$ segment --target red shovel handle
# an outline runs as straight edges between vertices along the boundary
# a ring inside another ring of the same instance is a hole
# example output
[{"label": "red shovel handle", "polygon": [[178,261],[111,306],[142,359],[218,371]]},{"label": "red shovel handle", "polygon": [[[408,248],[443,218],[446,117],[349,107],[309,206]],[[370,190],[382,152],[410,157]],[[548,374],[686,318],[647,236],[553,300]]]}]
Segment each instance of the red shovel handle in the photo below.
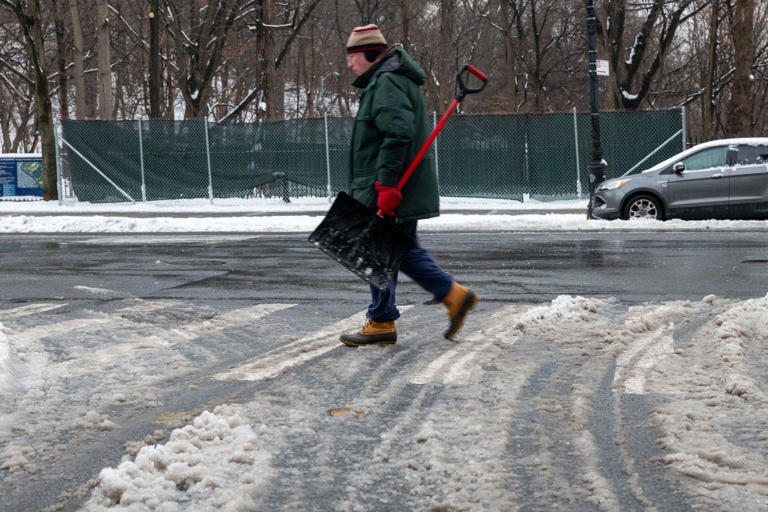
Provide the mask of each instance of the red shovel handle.
[{"label": "red shovel handle", "polygon": [[[432,143],[444,126],[448,119],[453,113],[465,95],[479,92],[484,88],[487,82],[487,76],[471,65],[464,65],[457,75],[457,79],[459,87],[459,92],[456,97],[451,103],[440,120],[430,134],[415,157],[399,180],[397,186],[400,191],[402,189],[419,164],[430,147]],[[465,86],[462,75],[465,71],[470,73],[482,81],[482,84],[478,87],[470,88]]]}]

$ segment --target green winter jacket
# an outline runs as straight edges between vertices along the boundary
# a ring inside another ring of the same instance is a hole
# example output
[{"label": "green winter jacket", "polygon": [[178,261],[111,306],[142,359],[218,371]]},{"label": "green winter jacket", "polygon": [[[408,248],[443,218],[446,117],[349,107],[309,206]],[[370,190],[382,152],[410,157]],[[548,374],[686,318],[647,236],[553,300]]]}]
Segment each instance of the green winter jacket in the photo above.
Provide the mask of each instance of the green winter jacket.
[{"label": "green winter jacket", "polygon": [[[375,181],[387,186],[397,186],[398,181],[429,135],[430,131],[423,94],[420,87],[425,82],[425,74],[404,50],[397,49],[391,55],[376,63],[353,82],[354,86],[364,89],[360,98],[359,107],[353,128],[350,157],[350,195],[375,211],[377,194],[374,185]],[[433,151],[429,150],[402,190],[402,200],[395,211],[398,222],[434,217],[439,215],[439,196],[437,178],[433,162]]]}]

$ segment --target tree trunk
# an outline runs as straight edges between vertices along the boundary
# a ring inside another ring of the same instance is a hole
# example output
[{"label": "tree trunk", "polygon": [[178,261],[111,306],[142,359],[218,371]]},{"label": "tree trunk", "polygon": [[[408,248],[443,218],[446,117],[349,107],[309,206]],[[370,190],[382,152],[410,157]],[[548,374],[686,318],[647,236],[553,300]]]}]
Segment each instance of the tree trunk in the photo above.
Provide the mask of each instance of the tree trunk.
[{"label": "tree trunk", "polygon": [[501,17],[502,35],[504,41],[505,55],[505,65],[507,84],[506,100],[508,112],[516,112],[517,108],[517,94],[515,79],[516,75],[515,64],[515,46],[511,28],[513,21],[510,15],[508,0],[499,0]]},{"label": "tree trunk", "polygon": [[403,48],[407,51],[409,51],[409,28],[408,5],[408,0],[401,0],[401,9],[402,31],[402,42]]},{"label": "tree trunk", "polygon": [[158,119],[161,115],[161,81],[159,37],[159,16],[158,9],[160,0],[150,0],[149,24],[150,28],[149,57],[149,89],[150,110],[149,115],[150,119]]},{"label": "tree trunk", "polygon": [[85,80],[83,64],[84,54],[84,42],[81,21],[77,1],[70,1],[70,10],[72,21],[72,25],[74,44],[73,56],[74,64],[75,104],[75,114],[78,119],[86,119],[88,115]]},{"label": "tree trunk", "polygon": [[52,0],[55,14],[55,28],[57,48],[57,65],[59,88],[59,107],[60,111],[59,115],[61,119],[68,119],[69,112],[68,99],[68,83],[66,71],[66,57],[68,53],[66,46],[64,18],[64,9],[63,0]]},{"label": "tree trunk", "polygon": [[34,85],[36,112],[36,117],[42,150],[43,180],[43,200],[58,200],[57,175],[52,107],[50,99],[45,59],[44,43],[41,25],[40,6],[40,0],[29,0],[30,14],[24,14],[19,4],[15,6],[17,16],[22,26],[29,48],[35,77]]},{"label": "tree trunk", "polygon": [[712,138],[714,125],[713,120],[714,97],[713,90],[715,69],[717,65],[717,54],[720,4],[718,0],[712,0],[712,9],[710,23],[710,31],[707,50],[707,59],[705,83],[705,92],[703,100],[703,134],[704,140],[708,140]]},{"label": "tree trunk", "polygon": [[107,6],[107,0],[98,0],[96,12],[97,41],[98,53],[98,77],[99,117],[103,120],[108,120],[112,119],[112,106],[113,102],[112,93],[111,59],[110,42],[110,35],[109,12]]},{"label": "tree trunk", "polygon": [[536,1],[530,2],[530,13],[531,31],[533,39],[533,58],[534,60],[532,77],[535,89],[534,104],[534,112],[543,112],[543,95],[542,68],[542,53],[540,32],[538,26],[536,6]]},{"label": "tree trunk", "polygon": [[440,43],[438,69],[438,76],[439,86],[438,85],[437,111],[443,111],[447,106],[451,99],[451,90],[452,80],[451,73],[452,65],[451,50],[453,47],[451,37],[455,0],[441,0],[440,19]]},{"label": "tree trunk", "polygon": [[754,0],[736,0],[732,31],[735,54],[735,72],[728,109],[728,118],[726,124],[726,132],[728,137],[745,137],[751,135],[751,108],[753,49],[753,30]]},{"label": "tree trunk", "polygon": [[[267,118],[271,120],[282,120],[284,117],[284,86],[283,73],[275,67],[276,49],[275,39],[272,28],[264,27],[264,57],[265,59],[263,68],[266,100],[267,106]],[[265,24],[272,25],[276,23],[276,0],[261,0],[263,3],[263,20]]]}]

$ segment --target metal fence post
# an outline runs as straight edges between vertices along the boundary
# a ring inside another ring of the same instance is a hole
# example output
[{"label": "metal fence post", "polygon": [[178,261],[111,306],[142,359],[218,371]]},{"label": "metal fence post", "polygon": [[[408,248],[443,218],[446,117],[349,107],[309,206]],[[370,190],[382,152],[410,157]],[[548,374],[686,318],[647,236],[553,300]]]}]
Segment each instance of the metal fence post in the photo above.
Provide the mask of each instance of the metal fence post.
[{"label": "metal fence post", "polygon": [[[439,181],[439,174],[438,151],[438,136],[436,136],[434,140],[434,151],[435,171]],[[437,122],[436,111],[433,111],[433,129],[437,127]]]},{"label": "metal fence post", "polygon": [[530,200],[531,192],[531,183],[528,140],[529,136],[529,121],[528,114],[519,114],[524,116],[524,168],[525,190],[523,194],[523,202],[527,202]]},{"label": "metal fence post", "polygon": [[576,187],[578,198],[581,199],[582,195],[582,191],[580,179],[580,163],[579,146],[578,133],[577,116],[577,112],[576,107],[573,107],[574,136],[575,147],[576,165]]},{"label": "metal fence post", "polygon": [[141,181],[141,186],[142,202],[146,202],[145,170],[144,163],[143,146],[142,123],[141,119],[138,120],[139,141],[140,159]]},{"label": "metal fence post", "polygon": [[58,132],[61,127],[60,123],[56,123],[54,127],[54,135],[55,157],[57,177],[57,187],[58,203],[60,207],[63,203],[63,191],[62,168],[59,144],[60,138]]},{"label": "metal fence post", "polygon": [[329,148],[328,125],[327,114],[327,110],[324,114],[325,145],[326,162],[327,174],[327,187],[328,201],[331,202],[332,200],[331,173],[330,165]]},{"label": "metal fence post", "polygon": [[687,149],[686,145],[686,114],[685,107],[684,105],[681,109],[682,123],[682,151],[685,151]]},{"label": "metal fence post", "polygon": [[209,199],[212,205],[213,203],[213,199],[212,176],[211,164],[210,153],[210,148],[208,130],[208,122],[207,117],[204,121],[205,134],[206,150],[207,161],[208,177],[208,183]]}]

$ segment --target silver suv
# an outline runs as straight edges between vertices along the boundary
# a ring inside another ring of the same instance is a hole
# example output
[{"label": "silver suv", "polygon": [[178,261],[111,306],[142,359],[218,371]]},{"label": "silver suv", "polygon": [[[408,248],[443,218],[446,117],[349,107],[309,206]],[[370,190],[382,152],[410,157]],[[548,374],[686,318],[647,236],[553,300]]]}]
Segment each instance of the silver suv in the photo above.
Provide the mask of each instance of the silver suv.
[{"label": "silver suv", "polygon": [[637,174],[607,180],[599,185],[593,196],[593,217],[601,219],[614,219],[649,218],[663,220],[670,218],[695,219],[768,219],[768,138],[737,138],[711,141],[695,146]]}]

